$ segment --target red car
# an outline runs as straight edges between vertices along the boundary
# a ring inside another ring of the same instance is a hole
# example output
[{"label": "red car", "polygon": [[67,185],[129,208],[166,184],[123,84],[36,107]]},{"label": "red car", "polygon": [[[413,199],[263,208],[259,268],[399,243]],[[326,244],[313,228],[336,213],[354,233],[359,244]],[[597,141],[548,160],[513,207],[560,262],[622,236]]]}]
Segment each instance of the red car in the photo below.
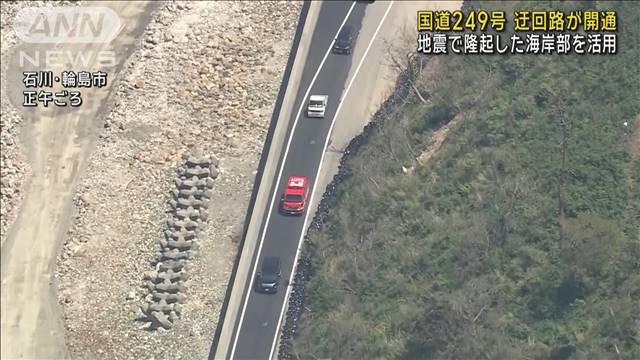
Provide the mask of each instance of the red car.
[{"label": "red car", "polygon": [[283,195],[282,195],[280,208],[282,213],[292,215],[299,215],[303,214],[306,206],[308,191],[308,178],[301,176],[290,176],[287,182],[287,186]]}]

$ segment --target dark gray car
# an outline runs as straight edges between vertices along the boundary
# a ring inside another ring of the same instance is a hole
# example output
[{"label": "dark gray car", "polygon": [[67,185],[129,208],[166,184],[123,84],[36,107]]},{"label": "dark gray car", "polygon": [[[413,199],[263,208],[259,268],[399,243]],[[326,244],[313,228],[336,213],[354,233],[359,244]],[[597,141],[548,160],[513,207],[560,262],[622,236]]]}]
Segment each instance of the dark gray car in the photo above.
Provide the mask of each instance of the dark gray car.
[{"label": "dark gray car", "polygon": [[354,40],[355,37],[354,30],[351,26],[344,26],[340,31],[334,43],[333,52],[339,54],[351,54]]},{"label": "dark gray car", "polygon": [[256,274],[257,279],[256,284],[256,289],[258,292],[269,293],[276,293],[280,282],[281,276],[281,267],[280,258],[275,256],[265,256],[262,261],[261,267],[261,271]]}]

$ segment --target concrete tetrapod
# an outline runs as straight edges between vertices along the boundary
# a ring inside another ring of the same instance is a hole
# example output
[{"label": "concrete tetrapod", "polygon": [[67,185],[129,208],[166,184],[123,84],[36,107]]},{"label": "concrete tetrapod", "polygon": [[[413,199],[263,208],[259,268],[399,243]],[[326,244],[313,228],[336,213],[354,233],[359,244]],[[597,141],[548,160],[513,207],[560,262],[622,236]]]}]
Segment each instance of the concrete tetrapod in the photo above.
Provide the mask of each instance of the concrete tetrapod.
[{"label": "concrete tetrapod", "polygon": [[170,209],[163,238],[158,241],[159,250],[151,263],[155,264],[155,271],[144,274],[145,286],[149,292],[140,308],[140,312],[136,320],[145,322],[143,328],[154,330],[159,328],[170,329],[183,312],[180,303],[185,302],[185,297],[182,293],[186,287],[185,283],[188,278],[188,260],[196,256],[199,245],[198,237],[201,227],[208,221],[208,214],[207,210],[212,189],[219,174],[218,159],[213,156],[204,157],[190,155],[183,157],[186,163],[177,170],[178,177],[174,179],[175,188],[171,192],[172,198],[167,202]]}]

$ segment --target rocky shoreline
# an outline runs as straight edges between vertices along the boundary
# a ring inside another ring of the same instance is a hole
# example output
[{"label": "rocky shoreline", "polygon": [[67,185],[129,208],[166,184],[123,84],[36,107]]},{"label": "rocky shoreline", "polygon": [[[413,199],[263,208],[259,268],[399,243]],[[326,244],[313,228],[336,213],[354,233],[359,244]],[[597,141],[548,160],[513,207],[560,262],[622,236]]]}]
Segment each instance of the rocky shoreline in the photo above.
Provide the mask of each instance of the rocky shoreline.
[{"label": "rocky shoreline", "polygon": [[[59,302],[63,308],[69,349],[72,358],[129,358],[198,359],[207,358],[236,251],[259,157],[302,3],[261,1],[256,2],[166,2],[155,12],[140,45],[118,77],[110,108],[99,133],[95,151],[90,156],[88,168],[79,183],[75,200],[77,213],[64,248],[58,259],[56,277],[59,283]],[[158,242],[163,239],[170,199],[176,170],[183,162],[183,155],[192,153],[215,154],[219,161],[218,176],[209,194],[208,225],[200,231],[198,255],[190,261],[189,276],[181,290],[180,319],[172,323],[171,330],[146,331],[147,324],[134,321],[149,291],[141,277],[152,269]]]}]

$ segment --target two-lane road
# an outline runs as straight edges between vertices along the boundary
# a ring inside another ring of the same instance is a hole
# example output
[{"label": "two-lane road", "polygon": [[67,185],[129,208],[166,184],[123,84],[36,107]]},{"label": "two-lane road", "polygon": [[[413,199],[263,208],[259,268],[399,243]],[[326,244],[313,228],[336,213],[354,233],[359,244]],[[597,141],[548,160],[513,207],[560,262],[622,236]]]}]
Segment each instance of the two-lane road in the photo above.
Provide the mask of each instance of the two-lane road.
[{"label": "two-lane road", "polygon": [[[281,215],[278,211],[278,200],[286,184],[287,178],[292,175],[307,176],[313,186],[320,167],[330,133],[346,87],[350,82],[350,67],[360,65],[367,51],[350,55],[338,55],[330,52],[335,37],[343,26],[350,26],[358,33],[368,5],[364,3],[348,1],[322,3],[300,85],[297,91],[290,126],[278,165],[277,178],[271,191],[269,207],[265,210],[263,226],[260,230],[259,244],[251,262],[252,276],[247,280],[238,318],[226,320],[235,322],[228,356],[234,359],[267,359],[275,356],[277,340],[288,295],[286,282],[291,277],[308,216],[293,217]],[[253,290],[256,270],[261,259],[271,255],[280,256],[282,263],[282,274],[283,282],[277,294],[270,295],[257,293]],[[306,102],[310,94],[329,95],[329,100],[324,119],[310,119],[305,116]],[[357,37],[356,42],[370,43],[376,33]],[[391,3],[375,4],[387,8]],[[351,76],[357,76],[357,70]],[[317,189],[311,188],[310,193]]]}]

